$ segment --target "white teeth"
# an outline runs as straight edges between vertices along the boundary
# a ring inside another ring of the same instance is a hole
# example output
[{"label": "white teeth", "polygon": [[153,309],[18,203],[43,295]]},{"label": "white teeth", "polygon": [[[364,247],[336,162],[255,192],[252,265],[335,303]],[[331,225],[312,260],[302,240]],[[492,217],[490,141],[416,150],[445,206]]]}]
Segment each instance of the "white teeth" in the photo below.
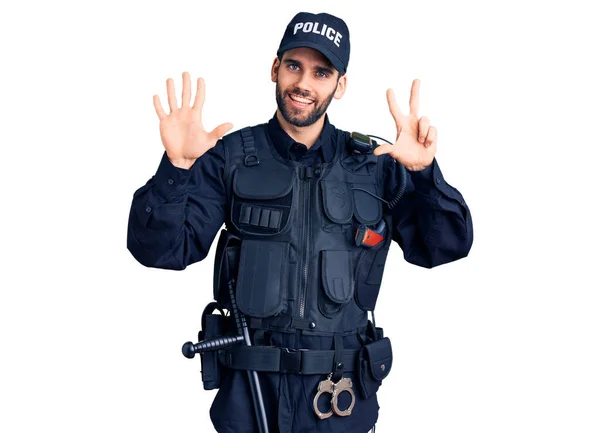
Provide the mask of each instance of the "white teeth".
[{"label": "white teeth", "polygon": [[300,97],[296,95],[290,95],[290,96],[294,101],[305,104],[308,104],[313,102],[312,100]]}]

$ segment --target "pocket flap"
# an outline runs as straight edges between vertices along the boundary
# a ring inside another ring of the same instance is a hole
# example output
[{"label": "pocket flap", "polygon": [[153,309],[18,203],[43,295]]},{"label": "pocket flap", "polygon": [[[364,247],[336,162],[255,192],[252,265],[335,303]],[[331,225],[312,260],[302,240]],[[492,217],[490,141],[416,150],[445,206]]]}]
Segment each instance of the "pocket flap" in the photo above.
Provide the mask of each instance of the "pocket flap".
[{"label": "pocket flap", "polygon": [[276,314],[284,310],[287,293],[288,272],[287,267],[289,260],[288,254],[289,248],[289,242],[271,242],[259,240],[246,239],[242,241],[239,263],[238,276],[236,286],[236,299],[240,311],[250,316],[265,318]]},{"label": "pocket flap", "polygon": [[352,217],[354,205],[353,195],[349,189],[348,184],[344,182],[332,181],[327,181],[323,180],[320,184],[322,195],[324,210],[328,218],[332,221],[339,224],[349,223]]},{"label": "pocket flap", "polygon": [[293,171],[283,166],[278,166],[271,164],[267,161],[262,161],[258,166],[250,167],[244,167],[237,170],[234,176],[233,185],[234,192],[238,197],[246,199],[273,199],[283,197],[291,192],[293,185]]},{"label": "pocket flap", "polygon": [[388,337],[386,337],[364,346],[368,359],[370,372],[375,379],[382,380],[389,374],[392,364],[392,353],[391,342]]},{"label": "pocket flap", "polygon": [[382,202],[373,196],[379,196],[376,185],[370,184],[353,184],[353,195],[355,204],[354,209],[357,220],[363,224],[370,225],[378,223],[382,217]]},{"label": "pocket flap", "polygon": [[322,282],[325,292],[332,301],[342,304],[347,302],[352,298],[354,291],[354,283],[351,271],[351,257],[349,251],[334,251],[328,250],[321,252]]}]

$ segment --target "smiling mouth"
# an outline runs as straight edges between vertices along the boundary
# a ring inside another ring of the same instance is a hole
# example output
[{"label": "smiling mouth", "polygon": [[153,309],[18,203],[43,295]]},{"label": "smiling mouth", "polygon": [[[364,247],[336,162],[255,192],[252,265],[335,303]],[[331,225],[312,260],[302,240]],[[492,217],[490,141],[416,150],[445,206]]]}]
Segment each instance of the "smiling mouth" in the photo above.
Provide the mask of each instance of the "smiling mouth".
[{"label": "smiling mouth", "polygon": [[298,107],[299,108],[305,108],[315,102],[314,101],[314,100],[296,95],[288,94],[288,95],[294,106]]}]

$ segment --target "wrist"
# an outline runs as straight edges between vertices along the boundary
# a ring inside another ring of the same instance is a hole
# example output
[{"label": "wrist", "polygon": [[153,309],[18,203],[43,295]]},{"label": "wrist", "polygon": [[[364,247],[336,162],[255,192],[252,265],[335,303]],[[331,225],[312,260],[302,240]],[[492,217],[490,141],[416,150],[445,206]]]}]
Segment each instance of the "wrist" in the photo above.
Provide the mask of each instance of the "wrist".
[{"label": "wrist", "polygon": [[177,158],[177,159],[169,157],[169,160],[173,166],[180,168],[189,170],[196,160],[196,159]]},{"label": "wrist", "polygon": [[431,165],[413,165],[411,166],[405,166],[406,169],[410,171],[415,172],[421,171],[425,169]]},{"label": "wrist", "polygon": [[435,187],[434,182],[434,168],[435,162],[432,163],[420,170],[408,170],[412,181],[416,189],[420,191],[425,193]]}]

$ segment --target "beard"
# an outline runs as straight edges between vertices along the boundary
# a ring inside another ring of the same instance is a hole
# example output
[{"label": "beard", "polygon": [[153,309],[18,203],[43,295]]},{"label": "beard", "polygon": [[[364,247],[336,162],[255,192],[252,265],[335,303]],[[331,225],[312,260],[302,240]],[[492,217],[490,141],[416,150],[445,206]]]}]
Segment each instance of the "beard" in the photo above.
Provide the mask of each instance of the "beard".
[{"label": "beard", "polygon": [[336,90],[335,87],[331,94],[323,101],[320,104],[318,99],[314,99],[312,110],[308,112],[304,112],[291,107],[286,104],[288,94],[296,95],[301,97],[312,98],[309,92],[304,92],[297,88],[290,92],[282,92],[277,79],[276,86],[276,99],[278,108],[285,120],[289,123],[297,127],[305,127],[314,124],[326,111],[332,100]]}]

